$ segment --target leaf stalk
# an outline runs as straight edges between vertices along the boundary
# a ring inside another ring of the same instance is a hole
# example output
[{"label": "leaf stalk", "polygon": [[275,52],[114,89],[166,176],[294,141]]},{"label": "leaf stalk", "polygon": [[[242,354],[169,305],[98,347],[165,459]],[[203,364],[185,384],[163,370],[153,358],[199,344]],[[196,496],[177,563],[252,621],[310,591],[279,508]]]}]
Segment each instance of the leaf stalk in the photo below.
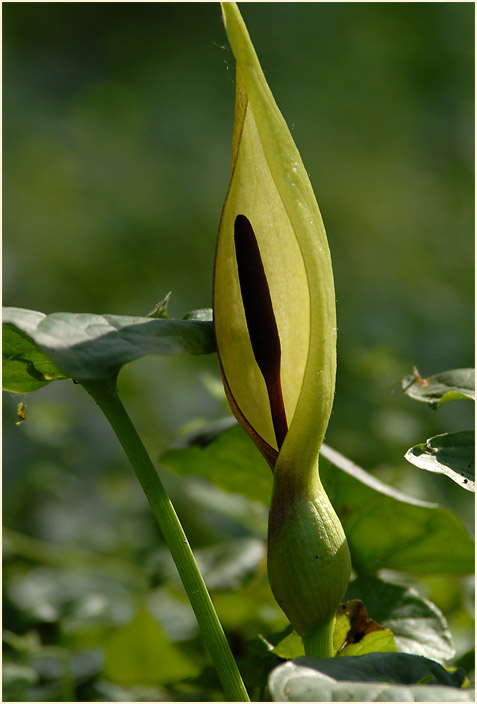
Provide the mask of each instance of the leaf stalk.
[{"label": "leaf stalk", "polygon": [[210,596],[176,512],[150,458],[148,453],[118,395],[116,385],[116,375],[101,380],[81,381],[81,384],[95,401],[105,415],[125,452],[142,486],[174,561],[196,617],[206,646],[209,652],[228,701],[250,701],[239,671],[230,649]]}]

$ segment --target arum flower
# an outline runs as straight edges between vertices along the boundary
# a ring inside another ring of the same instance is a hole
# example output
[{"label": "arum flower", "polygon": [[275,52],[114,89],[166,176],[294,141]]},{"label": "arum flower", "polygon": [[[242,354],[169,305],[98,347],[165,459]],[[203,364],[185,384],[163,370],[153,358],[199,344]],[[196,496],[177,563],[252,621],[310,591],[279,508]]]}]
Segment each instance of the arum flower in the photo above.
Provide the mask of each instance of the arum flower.
[{"label": "arum flower", "polygon": [[350,570],[349,552],[343,530],[319,479],[318,456],[330,416],[334,392],[336,363],[335,297],[330,254],[321,215],[302,160],[268,86],[236,3],[221,3],[226,29],[236,60],[236,100],[230,183],[220,222],[215,261],[213,305],[218,356],[226,394],[234,414],[270,464],[275,478],[270,511],[268,545],[268,573],[273,594],[296,630],[303,638],[309,654],[330,655],[334,615],[347,587]]}]

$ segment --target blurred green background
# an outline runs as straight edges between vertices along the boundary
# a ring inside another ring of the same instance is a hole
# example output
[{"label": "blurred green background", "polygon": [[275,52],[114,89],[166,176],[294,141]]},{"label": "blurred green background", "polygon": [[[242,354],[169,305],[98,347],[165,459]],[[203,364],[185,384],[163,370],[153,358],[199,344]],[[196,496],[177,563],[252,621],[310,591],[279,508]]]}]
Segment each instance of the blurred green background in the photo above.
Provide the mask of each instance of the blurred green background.
[{"label": "blurred green background", "polygon": [[[338,381],[327,442],[380,478],[418,497],[444,504],[472,528],[473,499],[446,478],[421,472],[404,462],[404,451],[433,434],[472,427],[472,403],[447,404],[436,413],[402,395],[399,380],[416,365],[423,377],[451,368],[473,366],[474,3],[243,3],[241,9],[268,80],[308,169],[326,226],[334,266],[338,317]],[[67,311],[144,315],[171,290],[170,314],[179,317],[192,309],[210,306],[215,236],[228,184],[234,96],[233,58],[227,44],[218,3],[8,3],[3,5],[3,234],[4,304],[48,312]],[[25,398],[4,393],[4,519],[7,529],[5,628],[24,639],[7,646],[17,669],[9,672],[15,696],[120,700],[196,697],[201,685],[176,685],[206,663],[197,633],[146,502],[108,427],[80,387],[62,381]],[[179,480],[164,468],[163,475],[192,544],[198,551],[243,546],[250,560],[234,587],[255,574],[243,589],[217,593],[219,613],[239,655],[246,639],[286,624],[269,593],[262,565],[267,510],[238,496],[226,496],[200,479]],[[187,430],[225,414],[215,357],[190,357],[140,359],[120,373],[120,392],[154,460]],[[455,628],[460,653],[469,647],[468,625],[459,584],[429,580],[419,586],[424,594],[433,594]],[[162,656],[165,676],[148,675],[146,654],[129,674],[120,640],[147,632]],[[17,401],[27,402],[28,419],[15,426]],[[35,652],[35,663],[18,655]]]}]

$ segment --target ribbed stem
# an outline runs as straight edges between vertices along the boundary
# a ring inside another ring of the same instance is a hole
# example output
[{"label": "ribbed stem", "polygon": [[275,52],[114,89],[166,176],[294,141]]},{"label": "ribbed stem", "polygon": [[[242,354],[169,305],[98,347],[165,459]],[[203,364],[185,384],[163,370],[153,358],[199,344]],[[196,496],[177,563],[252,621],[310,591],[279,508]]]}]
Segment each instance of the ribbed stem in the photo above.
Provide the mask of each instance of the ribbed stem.
[{"label": "ribbed stem", "polygon": [[216,669],[228,701],[249,701],[248,695],[207,589],[194,558],[191,548],[170,500],[151,460],[117,393],[116,386],[116,377],[106,379],[80,382],[96,402],[110,423],[132,466],[141,484],[173,558],[192,607],[196,616],[204,641]]},{"label": "ribbed stem", "polygon": [[334,653],[333,643],[334,625],[335,620],[333,616],[331,621],[321,626],[307,636],[302,638],[305,650],[305,655],[317,658],[326,658],[333,657]]},{"label": "ribbed stem", "polygon": [[319,479],[317,460],[312,467],[299,468],[281,463],[279,454],[274,476],[274,484],[269,517],[268,544],[268,573],[271,589],[278,603],[299,635],[309,640],[309,654],[321,653],[320,657],[331,657],[334,614],[348,586],[351,566],[349,550],[343,529]]}]

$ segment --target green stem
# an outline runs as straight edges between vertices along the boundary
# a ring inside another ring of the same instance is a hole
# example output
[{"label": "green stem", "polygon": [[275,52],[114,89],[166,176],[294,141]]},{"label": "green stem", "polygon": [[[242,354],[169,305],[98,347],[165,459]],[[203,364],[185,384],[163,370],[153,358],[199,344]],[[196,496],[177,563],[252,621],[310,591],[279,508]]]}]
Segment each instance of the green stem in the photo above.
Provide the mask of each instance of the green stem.
[{"label": "green stem", "polygon": [[329,658],[334,656],[333,639],[335,618],[333,617],[330,622],[318,628],[306,637],[302,637],[306,655],[317,658]]},{"label": "green stem", "polygon": [[82,386],[93,398],[109,421],[133,468],[141,484],[168,546],[197,619],[206,646],[216,669],[228,701],[249,701],[248,695],[205,584],[177,515],[151,460],[117,393],[115,377],[105,379],[90,381],[81,381]]}]

